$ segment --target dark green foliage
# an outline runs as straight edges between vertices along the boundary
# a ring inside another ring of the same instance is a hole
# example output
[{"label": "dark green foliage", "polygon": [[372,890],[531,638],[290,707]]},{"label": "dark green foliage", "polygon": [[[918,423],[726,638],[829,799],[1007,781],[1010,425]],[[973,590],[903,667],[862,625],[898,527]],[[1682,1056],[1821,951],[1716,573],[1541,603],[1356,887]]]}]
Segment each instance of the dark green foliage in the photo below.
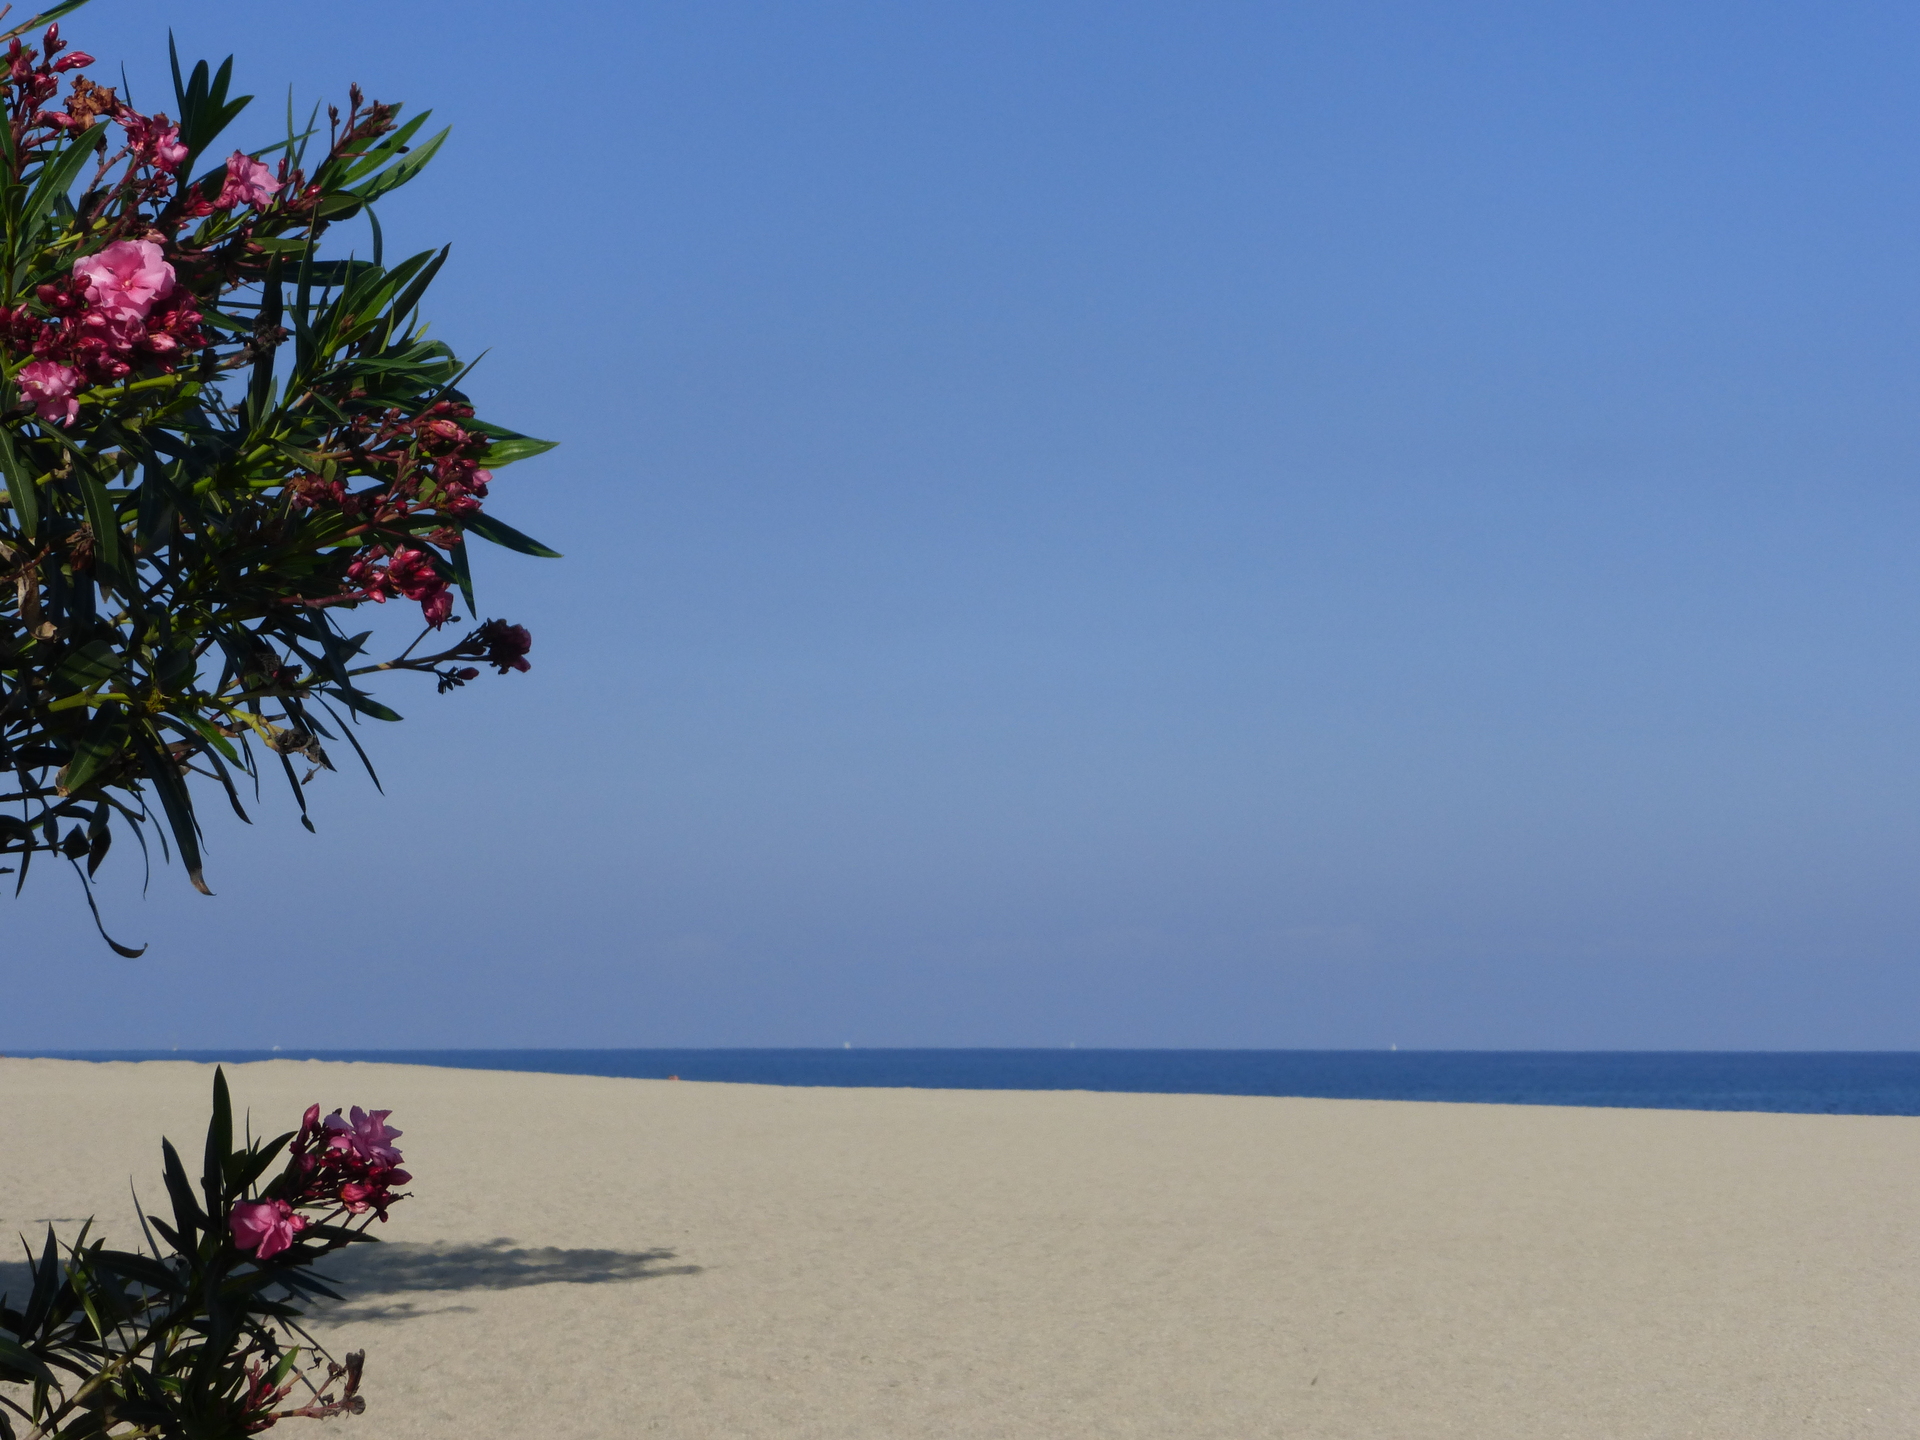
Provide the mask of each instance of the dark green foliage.
[{"label": "dark green foliage", "polygon": [[[275,144],[204,170],[250,97],[230,95],[232,63],[173,67],[183,160],[171,168],[143,158],[123,111],[90,115],[89,82],[50,72],[57,43],[45,44],[44,79],[75,83],[67,130],[32,120],[47,113],[17,79],[0,90],[0,602],[0,858],[22,886],[36,855],[57,854],[89,877],[124,827],[178,855],[192,884],[207,892],[195,795],[211,784],[244,820],[239,776],[255,784],[268,754],[305,810],[303,786],[334,763],[327,750],[363,718],[398,720],[364,685],[383,669],[434,673],[442,693],[476,677],[475,661],[524,670],[525,632],[496,621],[444,632],[456,594],[472,610],[469,536],[537,557],[555,552],[479,509],[491,471],[552,446],[476,418],[460,385],[468,368],[423,326],[419,306],[449,255],[445,248],[384,265],[375,221],[372,256],[322,256],[328,227],[360,214],[418,174],[447,136],[353,91],[346,113],[294,125]],[[72,349],[89,304],[75,264],[139,244],[159,248],[178,283],[168,300],[179,339],[127,341],[113,374]],[[408,649],[382,663],[368,653],[372,632],[339,624],[341,613],[374,601],[421,605],[427,627]],[[28,365],[81,375],[67,416]],[[232,187],[272,169],[274,178],[244,203]]]},{"label": "dark green foliage", "polygon": [[88,1437],[236,1440],[284,1417],[324,1418],[361,1411],[359,1354],[334,1362],[299,1325],[304,1303],[337,1294],[312,1268],[323,1256],[348,1244],[371,1242],[363,1221],[342,1225],[339,1207],[306,1227],[290,1247],[265,1262],[235,1246],[230,1229],[234,1205],[252,1201],[295,1133],[236,1145],[225,1077],[218,1070],[198,1192],[171,1142],[162,1142],[163,1176],[171,1216],[141,1216],[147,1250],[116,1250],[91,1237],[91,1222],[63,1246],[50,1228],[38,1256],[27,1250],[31,1286],[24,1296],[0,1296],[0,1388],[0,1420],[0,1440],[83,1440]]}]

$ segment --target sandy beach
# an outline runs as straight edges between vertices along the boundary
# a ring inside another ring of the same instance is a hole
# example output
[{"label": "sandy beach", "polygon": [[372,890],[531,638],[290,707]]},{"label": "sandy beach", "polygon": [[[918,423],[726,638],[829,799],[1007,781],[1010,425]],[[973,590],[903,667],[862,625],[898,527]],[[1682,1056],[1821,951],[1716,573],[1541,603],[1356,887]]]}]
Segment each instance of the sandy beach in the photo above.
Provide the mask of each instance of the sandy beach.
[{"label": "sandy beach", "polygon": [[[1920,1120],[1193,1096],[777,1088],[278,1061],[230,1070],[236,1101],[269,1133],[289,1126],[308,1102],[391,1107],[416,1185],[375,1246],[334,1267],[352,1293],[319,1322],[329,1346],[368,1350],[367,1415],[333,1423],[360,1440],[520,1437],[1217,1437],[1912,1437],[1920,1424]],[[199,1146],[211,1077],[208,1066],[0,1060],[0,1234],[72,1228],[90,1213],[127,1240],[130,1178],[158,1209],[158,1136]],[[0,1263],[0,1288],[18,1287],[17,1251]]]}]

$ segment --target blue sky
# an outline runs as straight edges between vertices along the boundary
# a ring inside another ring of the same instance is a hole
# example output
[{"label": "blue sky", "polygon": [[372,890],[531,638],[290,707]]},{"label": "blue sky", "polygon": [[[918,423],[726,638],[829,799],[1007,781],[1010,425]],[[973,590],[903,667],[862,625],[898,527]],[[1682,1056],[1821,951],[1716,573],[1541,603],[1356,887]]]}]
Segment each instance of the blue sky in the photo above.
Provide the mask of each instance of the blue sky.
[{"label": "blue sky", "polygon": [[[208,810],[211,901],[115,852],[101,893],[112,930],[152,950],[122,962],[94,942],[70,875],[46,872],[7,913],[1,1047],[1103,1043],[1107,1045],[1920,1048],[1920,424],[1919,12],[1897,4],[459,4],[276,6],[198,0],[171,15],[185,55],[235,53],[263,144],[291,86],[304,104],[358,82],[454,124],[443,157],[381,212],[391,252],[454,242],[431,311],[462,353],[491,349],[471,388],[487,416],[565,443],[500,475],[491,509],[567,552],[561,563],[482,556],[481,605],[535,630],[534,670],[446,697],[390,686],[408,722],[367,735],[388,794],[345,772],[315,787],[316,838],[270,798],[250,831]],[[66,29],[161,109],[167,15],[135,0],[98,0]]]}]

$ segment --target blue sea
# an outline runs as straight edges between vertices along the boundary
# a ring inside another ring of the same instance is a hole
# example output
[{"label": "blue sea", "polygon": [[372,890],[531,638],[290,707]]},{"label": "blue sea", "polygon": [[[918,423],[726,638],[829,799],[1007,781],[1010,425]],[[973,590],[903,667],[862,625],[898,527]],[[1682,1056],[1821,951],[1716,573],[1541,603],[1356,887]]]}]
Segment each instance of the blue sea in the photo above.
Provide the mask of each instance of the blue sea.
[{"label": "blue sea", "polygon": [[1185,1093],[1802,1113],[1920,1115],[1920,1052],[1623,1052],[982,1049],[293,1050],[38,1051],[25,1053],[82,1060],[167,1059],[233,1063],[269,1059],[364,1061],[511,1071],[787,1085]]}]

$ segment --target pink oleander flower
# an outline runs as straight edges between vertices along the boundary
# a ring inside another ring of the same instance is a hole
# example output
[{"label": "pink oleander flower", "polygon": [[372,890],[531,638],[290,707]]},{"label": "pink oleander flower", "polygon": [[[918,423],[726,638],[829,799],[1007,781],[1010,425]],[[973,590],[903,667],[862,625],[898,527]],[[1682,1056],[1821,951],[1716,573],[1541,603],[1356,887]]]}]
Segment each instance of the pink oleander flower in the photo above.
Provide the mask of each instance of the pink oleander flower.
[{"label": "pink oleander flower", "polygon": [[257,1259],[267,1259],[288,1249],[296,1235],[306,1228],[307,1222],[284,1200],[240,1201],[234,1205],[230,1218],[230,1228],[237,1248],[255,1253]]},{"label": "pink oleander flower", "polygon": [[114,319],[144,319],[154,303],[168,295],[175,286],[175,272],[163,257],[161,247],[151,241],[113,241],[96,254],[74,261],[73,275],[85,284],[88,303]]},{"label": "pink oleander flower", "polygon": [[35,360],[22,367],[16,378],[22,396],[32,403],[39,418],[44,421],[54,421],[64,426],[70,424],[78,411],[78,402],[75,396],[80,384],[80,375],[71,367],[46,360]]},{"label": "pink oleander flower", "polygon": [[367,1112],[355,1105],[350,1112],[350,1119],[343,1119],[337,1112],[326,1117],[322,1124],[328,1133],[328,1149],[351,1150],[370,1164],[393,1166],[400,1164],[403,1157],[388,1142],[398,1138],[403,1133],[384,1124],[392,1110]]},{"label": "pink oleander flower", "polygon": [[148,160],[160,171],[171,173],[189,156],[188,148],[180,141],[178,127],[172,124],[163,113],[148,117],[123,107],[115,117],[117,123],[121,126],[136,157]]},{"label": "pink oleander flower", "polygon": [[270,167],[236,150],[227,161],[225,181],[218,199],[214,203],[215,209],[228,210],[240,204],[264,209],[280,186]]},{"label": "pink oleander flower", "polygon": [[452,616],[453,594],[449,591],[443,589],[421,601],[423,617],[427,624],[436,629],[447,623]]}]

